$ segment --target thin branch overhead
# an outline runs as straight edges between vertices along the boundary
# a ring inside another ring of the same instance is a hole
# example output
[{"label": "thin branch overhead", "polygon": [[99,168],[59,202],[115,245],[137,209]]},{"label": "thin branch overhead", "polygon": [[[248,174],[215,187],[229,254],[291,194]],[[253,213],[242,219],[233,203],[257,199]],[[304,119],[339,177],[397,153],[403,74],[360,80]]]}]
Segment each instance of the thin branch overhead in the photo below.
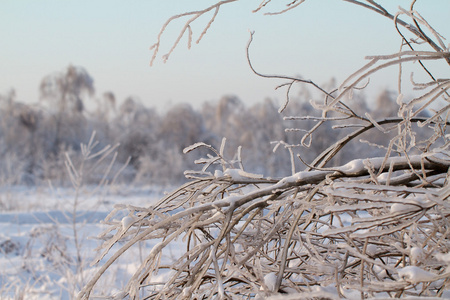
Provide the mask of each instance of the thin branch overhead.
[{"label": "thin branch overhead", "polygon": [[[213,10],[214,10],[214,14],[204,28],[203,32],[200,35],[196,42],[199,43],[211,25],[214,21],[218,13],[220,6],[229,3],[235,2],[240,0],[225,0],[216,3],[203,10],[187,12],[182,14],[176,15],[168,19],[161,29],[157,37],[157,42],[149,48],[153,51],[153,55],[149,64],[152,65],[159,51],[162,36],[166,29],[169,24],[173,21],[181,18],[190,16],[191,18],[186,21],[179,34],[168,53],[163,56],[163,60],[166,61],[177,46],[181,39],[185,34],[188,30],[189,40],[190,42],[192,34],[190,25],[197,19],[201,16]],[[189,48],[191,43],[188,43]]]}]

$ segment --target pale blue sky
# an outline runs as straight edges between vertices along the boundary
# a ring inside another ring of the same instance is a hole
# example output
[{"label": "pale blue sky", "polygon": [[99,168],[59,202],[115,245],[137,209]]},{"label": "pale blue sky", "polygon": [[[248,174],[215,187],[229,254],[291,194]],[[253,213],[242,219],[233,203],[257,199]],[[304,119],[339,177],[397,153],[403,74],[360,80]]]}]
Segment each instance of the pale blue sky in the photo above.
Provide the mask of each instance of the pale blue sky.
[{"label": "pale blue sky", "polygon": [[[223,6],[217,18],[200,44],[194,44],[191,50],[186,50],[186,39],[183,39],[166,64],[160,58],[172,45],[183,23],[179,21],[172,24],[162,38],[161,52],[153,67],[148,66],[153,52],[148,49],[153,44],[162,25],[171,16],[182,12],[206,7],[216,1],[198,0],[136,0],[130,1],[108,0],[38,0],[1,0],[0,8],[0,93],[4,94],[11,88],[15,88],[19,102],[38,102],[38,85],[44,76],[55,71],[60,71],[70,64],[84,67],[94,77],[97,98],[107,91],[114,92],[119,102],[129,95],[137,95],[146,105],[164,108],[179,102],[189,102],[196,106],[205,101],[217,99],[226,94],[235,94],[248,104],[270,97],[282,102],[286,92],[273,90],[280,82],[257,77],[250,70],[246,62],[245,49],[249,36],[249,29],[256,31],[251,51],[254,65],[261,73],[297,75],[322,83],[335,76],[339,81],[365,63],[364,55],[395,53],[399,49],[400,39],[394,30],[392,22],[364,9],[339,0],[308,0],[297,8],[281,16],[265,16],[261,13],[250,13],[261,1],[243,0]],[[450,0],[419,0],[415,6],[443,36],[450,37]],[[372,81],[368,94],[387,86],[395,87],[396,69],[391,69]],[[408,8],[411,1],[380,0],[380,3],[394,11],[399,4]],[[199,35],[208,19],[202,18],[194,23],[194,40]],[[448,68],[436,69],[440,76],[448,77]],[[281,8],[268,5],[268,10]],[[290,2],[277,0],[277,4]]]}]

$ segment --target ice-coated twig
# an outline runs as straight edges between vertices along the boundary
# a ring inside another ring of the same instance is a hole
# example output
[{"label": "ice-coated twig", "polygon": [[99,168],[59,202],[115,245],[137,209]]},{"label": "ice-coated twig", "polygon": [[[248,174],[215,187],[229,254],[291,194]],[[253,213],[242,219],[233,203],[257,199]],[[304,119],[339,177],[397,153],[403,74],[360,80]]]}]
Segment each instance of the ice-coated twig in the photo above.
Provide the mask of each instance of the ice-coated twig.
[{"label": "ice-coated twig", "polygon": [[[322,87],[309,80],[288,76],[266,75],[257,72],[250,61],[249,48],[253,38],[252,32],[247,47],[247,57],[251,70],[261,77],[286,80],[277,87],[287,89],[286,100],[280,110],[288,109],[293,85],[299,83],[311,84],[323,97],[322,101],[310,100],[311,108],[315,113],[297,117],[286,117],[285,121],[312,122],[307,128],[299,126],[287,132],[305,133],[296,140],[275,142],[274,151],[282,145],[288,150],[292,165],[292,175],[279,178],[270,178],[245,169],[240,146],[235,157],[227,159],[224,139],[218,149],[206,143],[197,143],[184,149],[185,154],[203,148],[208,152],[194,162],[202,165],[201,170],[185,172],[191,181],[181,186],[150,207],[118,206],[105,220],[106,229],[99,238],[106,241],[101,245],[98,260],[107,258],[78,297],[88,299],[100,277],[126,252],[144,242],[152,243],[146,256],[130,277],[122,295],[129,298],[166,299],[239,299],[243,297],[278,298],[283,292],[284,299],[328,298],[332,299],[351,298],[408,297],[415,299],[424,295],[441,296],[448,287],[450,262],[448,255],[450,230],[449,179],[450,158],[448,126],[450,114],[448,100],[449,80],[432,77],[433,82],[416,85],[422,94],[412,100],[400,90],[403,64],[431,61],[449,62],[448,49],[444,49],[440,35],[413,9],[414,0],[409,11],[402,10],[396,16],[374,1],[346,1],[371,10],[392,20],[397,28],[403,26],[415,40],[411,41],[399,30],[404,46],[408,45],[410,50],[387,55],[368,56],[369,62],[344,80],[339,89]],[[398,110],[382,116],[378,112],[368,113],[353,103],[358,98],[353,95],[370,76],[392,66],[399,66],[399,94],[396,102]],[[218,14],[220,5],[234,1],[219,1],[204,10],[178,15],[167,21],[159,34],[152,61],[158,51],[161,36],[170,22],[178,18],[189,17],[168,56],[187,31],[189,46],[193,37],[191,25],[201,14],[214,11],[199,39],[203,37]],[[324,151],[310,156],[300,155],[306,169],[297,172],[293,161],[298,151],[321,139],[320,129],[346,132],[332,140],[321,141]],[[342,149],[352,143],[358,147],[363,139],[380,154],[358,158],[350,157],[360,149],[347,153]],[[415,51],[412,46],[416,42],[424,42],[429,51]],[[370,139],[372,134],[387,138],[385,144]],[[263,0],[255,11],[274,3],[270,0]],[[294,0],[287,5],[290,10],[304,2]],[[113,218],[124,209],[126,217]],[[162,274],[166,276],[163,285],[157,276]],[[411,18],[413,26],[399,18]],[[67,161],[67,169],[72,170],[71,163]],[[107,256],[116,247],[115,252]]]},{"label": "ice-coated twig", "polygon": [[192,16],[185,24],[181,30],[178,36],[168,53],[163,56],[163,60],[166,61],[177,46],[187,29],[189,37],[188,46],[189,48],[192,40],[192,32],[190,24],[203,15],[214,9],[216,9],[212,17],[209,21],[200,35],[196,42],[199,43],[202,38],[206,33],[209,28],[214,21],[220,7],[222,5],[233,2],[237,1],[239,0],[223,0],[225,1],[220,1],[215,4],[210,6],[204,10],[194,11],[184,13],[176,15],[168,19],[161,29],[158,35],[156,43],[150,47],[150,50],[153,50],[153,55],[149,64],[152,65],[159,51],[161,40],[163,34],[166,30],[167,26],[173,21],[187,16]]}]

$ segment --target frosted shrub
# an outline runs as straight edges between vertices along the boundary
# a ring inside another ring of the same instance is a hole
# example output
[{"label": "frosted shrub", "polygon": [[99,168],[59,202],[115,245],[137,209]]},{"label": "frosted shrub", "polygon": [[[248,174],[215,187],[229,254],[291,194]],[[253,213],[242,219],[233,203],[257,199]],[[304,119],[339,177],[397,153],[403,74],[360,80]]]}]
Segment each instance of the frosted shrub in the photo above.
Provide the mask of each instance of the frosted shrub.
[{"label": "frosted shrub", "polygon": [[[119,257],[144,241],[150,245],[138,267],[116,298],[145,299],[259,299],[269,297],[291,299],[332,299],[347,298],[444,296],[449,297],[450,274],[449,205],[450,188],[448,174],[450,163],[449,140],[446,134],[450,80],[433,78],[429,83],[414,84],[422,93],[413,99],[406,99],[399,84],[396,115],[392,116],[377,116],[352,109],[351,94],[371,75],[384,68],[415,62],[419,68],[426,68],[420,63],[430,60],[450,64],[450,55],[439,34],[411,7],[393,16],[374,2],[347,1],[364,6],[393,20],[402,36],[403,47],[400,52],[390,55],[368,57],[369,63],[345,80],[337,90],[328,92],[311,81],[285,76],[266,76],[253,69],[257,75],[286,79],[288,88],[297,83],[311,84],[325,94],[322,102],[310,102],[319,114],[289,118],[294,121],[316,121],[296,144],[277,142],[273,146],[287,148],[292,161],[292,176],[272,178],[246,171],[239,146],[233,156],[227,157],[225,138],[219,148],[201,142],[185,148],[186,153],[202,149],[208,152],[195,162],[204,167],[199,170],[184,173],[191,180],[148,208],[119,204],[104,221],[110,227],[99,237],[103,240],[95,263],[101,262],[98,271],[80,293],[79,298],[86,299],[95,292],[96,283]],[[331,144],[310,162],[291,151],[295,147],[307,147],[315,141],[315,134],[324,126],[347,134]],[[383,151],[383,155],[352,160],[330,167],[330,163],[347,144],[360,142]],[[183,30],[187,30],[191,40],[192,34],[189,24],[199,16],[232,1],[222,1],[204,10],[178,15],[168,21],[192,15]],[[378,145],[366,135],[367,139],[358,141],[365,132],[388,137],[386,145]],[[300,159],[307,167],[298,173],[294,163]],[[296,7],[304,1],[292,1],[287,9]],[[113,245],[120,243],[119,250],[108,254]],[[271,1],[264,1],[256,11],[263,9]],[[400,18],[407,18],[415,25],[409,25]],[[201,37],[214,20],[215,13]],[[281,111],[289,105],[288,98]]]}]

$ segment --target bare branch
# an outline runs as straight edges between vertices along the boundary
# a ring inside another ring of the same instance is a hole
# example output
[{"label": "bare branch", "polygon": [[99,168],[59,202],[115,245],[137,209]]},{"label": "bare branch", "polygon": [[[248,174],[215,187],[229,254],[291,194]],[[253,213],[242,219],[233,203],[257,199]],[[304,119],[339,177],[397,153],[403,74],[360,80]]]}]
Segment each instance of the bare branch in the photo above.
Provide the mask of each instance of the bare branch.
[{"label": "bare branch", "polygon": [[306,1],[304,0],[294,0],[294,1],[286,5],[289,6],[285,9],[281,11],[277,12],[273,12],[265,13],[265,15],[277,15],[282,14],[295,8],[304,2]]},{"label": "bare branch", "polygon": [[[329,97],[333,99],[335,98],[318,85],[312,81],[311,80],[307,80],[281,75],[267,75],[257,72],[254,68],[251,62],[249,51],[250,46],[253,40],[253,38],[254,32],[250,32],[250,37],[246,48],[247,58],[248,63],[252,71],[257,75],[264,78],[280,79],[284,79],[292,81],[293,82],[289,84],[289,91],[293,83],[297,82],[309,84],[313,86]],[[288,103],[285,103],[279,112],[282,112],[287,105]],[[289,98],[287,98],[287,102],[289,101]]]},{"label": "bare branch", "polygon": [[192,16],[185,24],[181,30],[179,35],[172,46],[168,53],[163,56],[163,60],[166,61],[174,50],[185,33],[188,29],[191,37],[192,33],[189,25],[201,16],[214,9],[215,9],[214,15],[212,17],[205,27],[203,31],[197,40],[198,44],[202,38],[206,33],[209,28],[217,15],[219,9],[221,5],[238,1],[239,0],[224,0],[214,4],[203,10],[195,11],[188,12],[173,16],[166,21],[162,27],[157,37],[157,41],[154,45],[150,47],[151,51],[153,48],[153,55],[150,62],[150,67],[156,58],[156,56],[159,51],[162,36],[165,31],[167,27],[172,21],[188,16]]}]

